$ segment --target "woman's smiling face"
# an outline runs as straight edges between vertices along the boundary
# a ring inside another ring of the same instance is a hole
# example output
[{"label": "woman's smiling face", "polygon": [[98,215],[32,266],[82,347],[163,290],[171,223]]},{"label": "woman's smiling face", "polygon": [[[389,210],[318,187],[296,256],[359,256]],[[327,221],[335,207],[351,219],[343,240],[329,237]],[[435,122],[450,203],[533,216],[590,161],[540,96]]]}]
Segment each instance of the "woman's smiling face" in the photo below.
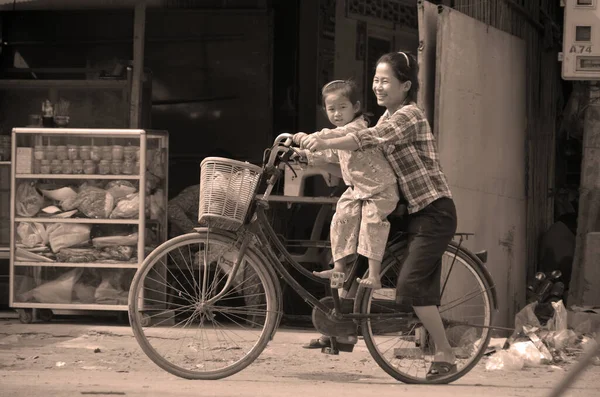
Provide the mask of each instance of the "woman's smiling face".
[{"label": "woman's smiling face", "polygon": [[376,96],[378,105],[386,107],[390,113],[395,112],[403,103],[406,98],[410,83],[409,81],[401,82],[396,76],[391,66],[387,63],[379,63],[376,68],[375,74],[373,80],[373,91]]}]

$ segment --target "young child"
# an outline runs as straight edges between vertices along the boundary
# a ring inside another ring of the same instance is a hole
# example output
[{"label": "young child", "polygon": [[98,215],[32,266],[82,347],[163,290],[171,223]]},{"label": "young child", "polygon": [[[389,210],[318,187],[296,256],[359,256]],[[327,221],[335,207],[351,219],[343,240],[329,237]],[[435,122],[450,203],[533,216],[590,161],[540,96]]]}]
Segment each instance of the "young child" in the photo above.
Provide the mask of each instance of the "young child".
[{"label": "young child", "polygon": [[[340,164],[343,179],[348,188],[339,199],[330,227],[330,235],[334,265],[333,269],[314,273],[317,277],[330,278],[334,272],[345,273],[347,257],[357,254],[367,257],[369,265],[369,276],[359,282],[366,287],[376,289],[381,288],[380,274],[382,261],[390,226],[387,217],[396,207],[399,197],[397,182],[394,172],[384,155],[383,149],[380,147],[361,151],[327,150],[312,152],[305,149],[300,151],[306,158],[309,166],[318,166],[328,162]],[[310,135],[325,139],[337,138],[368,128],[367,122],[362,115],[357,89],[354,82],[346,80],[335,80],[325,85],[322,90],[322,99],[329,121],[338,128],[332,129],[325,129]],[[302,147],[302,142],[308,135],[304,133],[294,134],[294,142]]]}]

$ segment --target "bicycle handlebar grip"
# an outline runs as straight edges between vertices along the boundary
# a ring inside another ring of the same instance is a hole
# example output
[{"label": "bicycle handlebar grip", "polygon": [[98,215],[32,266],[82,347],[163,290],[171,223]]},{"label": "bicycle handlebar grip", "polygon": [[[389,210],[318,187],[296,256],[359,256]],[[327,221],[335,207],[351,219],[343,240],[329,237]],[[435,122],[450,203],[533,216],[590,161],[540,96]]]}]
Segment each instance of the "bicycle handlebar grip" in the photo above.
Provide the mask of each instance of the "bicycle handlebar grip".
[{"label": "bicycle handlebar grip", "polygon": [[293,136],[293,134],[287,133],[281,133],[275,138],[274,142],[274,146],[278,145],[281,142],[285,142],[284,145],[286,146],[290,146],[292,142]]}]

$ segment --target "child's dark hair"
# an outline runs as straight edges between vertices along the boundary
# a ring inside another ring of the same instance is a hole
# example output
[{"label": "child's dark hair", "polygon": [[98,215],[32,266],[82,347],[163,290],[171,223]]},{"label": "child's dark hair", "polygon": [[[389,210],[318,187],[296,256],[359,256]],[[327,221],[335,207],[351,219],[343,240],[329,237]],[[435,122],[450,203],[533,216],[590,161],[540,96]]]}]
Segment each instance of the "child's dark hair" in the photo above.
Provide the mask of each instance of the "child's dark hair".
[{"label": "child's dark hair", "polygon": [[[321,92],[322,96],[322,103],[325,108],[325,99],[327,95],[334,92],[338,92],[345,97],[348,98],[352,105],[354,105],[360,101],[360,95],[356,84],[353,80],[349,79],[347,80],[335,80],[328,83],[323,87]],[[362,115],[362,109],[360,109],[355,116],[359,116]]]},{"label": "child's dark hair", "polygon": [[418,65],[415,57],[409,52],[393,52],[382,55],[377,62],[376,65],[383,63],[389,64],[400,82],[411,81],[411,86],[407,94],[407,99],[410,101],[417,102],[417,94],[419,89],[418,74]]},{"label": "child's dark hair", "polygon": [[322,89],[322,102],[325,107],[325,99],[328,94],[335,92],[340,92],[344,96],[348,98],[353,105],[357,103],[360,99],[357,86],[352,80],[335,80],[326,84]]}]

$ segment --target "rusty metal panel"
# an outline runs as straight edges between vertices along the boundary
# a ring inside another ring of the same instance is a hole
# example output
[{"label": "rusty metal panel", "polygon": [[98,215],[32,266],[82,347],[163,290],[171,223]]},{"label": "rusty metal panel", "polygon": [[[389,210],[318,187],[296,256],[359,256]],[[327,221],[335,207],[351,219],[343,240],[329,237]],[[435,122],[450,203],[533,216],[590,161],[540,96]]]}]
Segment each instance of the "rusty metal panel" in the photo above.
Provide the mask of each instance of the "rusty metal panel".
[{"label": "rusty metal panel", "polygon": [[516,37],[496,29],[454,10],[443,7],[438,15],[435,108],[435,128],[437,132],[442,166],[449,180],[457,207],[459,220],[458,229],[463,232],[475,232],[475,236],[466,242],[466,246],[473,250],[487,249],[489,253],[488,267],[497,285],[500,312],[496,322],[511,325],[516,311],[524,304],[526,285],[526,200],[525,192],[526,94],[526,54],[524,41]]}]

